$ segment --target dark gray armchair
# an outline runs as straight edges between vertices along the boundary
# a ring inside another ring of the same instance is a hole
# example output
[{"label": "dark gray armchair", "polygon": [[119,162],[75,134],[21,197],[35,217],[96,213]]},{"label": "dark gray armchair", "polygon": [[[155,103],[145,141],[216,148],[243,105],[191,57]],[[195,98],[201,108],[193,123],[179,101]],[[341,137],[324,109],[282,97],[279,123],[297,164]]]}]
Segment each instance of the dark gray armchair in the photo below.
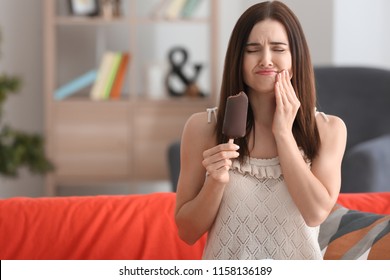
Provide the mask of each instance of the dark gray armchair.
[{"label": "dark gray armchair", "polygon": [[318,110],[341,117],[346,124],[348,133],[347,147],[342,166],[342,192],[381,192],[390,191],[390,74],[389,70],[361,67],[336,67],[329,66],[315,68],[316,83],[318,99]]},{"label": "dark gray armchair", "polygon": [[[359,67],[343,67],[325,66],[315,67],[316,85],[318,97],[318,110],[341,117],[346,124],[348,132],[347,147],[342,166],[342,185],[341,192],[349,193],[356,192],[390,192],[390,70]],[[175,142],[169,147],[168,154],[172,185],[175,192],[180,169],[180,142]]]}]

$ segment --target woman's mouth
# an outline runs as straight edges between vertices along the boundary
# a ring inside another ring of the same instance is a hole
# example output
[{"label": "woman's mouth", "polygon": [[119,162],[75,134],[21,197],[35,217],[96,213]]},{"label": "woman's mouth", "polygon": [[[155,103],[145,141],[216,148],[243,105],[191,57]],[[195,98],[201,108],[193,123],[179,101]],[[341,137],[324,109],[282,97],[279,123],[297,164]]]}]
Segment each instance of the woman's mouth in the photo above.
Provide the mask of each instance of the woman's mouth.
[{"label": "woman's mouth", "polygon": [[275,70],[268,70],[262,69],[264,70],[259,70],[255,72],[257,75],[270,76],[275,76],[278,72]]}]

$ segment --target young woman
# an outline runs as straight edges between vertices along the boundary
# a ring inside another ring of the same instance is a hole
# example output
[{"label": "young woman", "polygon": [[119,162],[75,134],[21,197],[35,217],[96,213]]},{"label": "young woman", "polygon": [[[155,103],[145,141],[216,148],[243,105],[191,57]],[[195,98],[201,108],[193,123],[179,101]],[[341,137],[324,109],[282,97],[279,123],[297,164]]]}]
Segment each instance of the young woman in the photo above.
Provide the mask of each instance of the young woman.
[{"label": "young woman", "polygon": [[[318,241],[319,226],[329,214],[339,194],[341,181],[341,163],[346,143],[346,127],[340,118],[315,112],[316,98],[314,75],[307,43],[298,19],[286,5],[277,1],[256,4],[244,12],[233,29],[226,54],[218,113],[213,117],[216,110],[195,114],[188,119],[183,132],[181,146],[181,170],[178,185],[175,217],[180,237],[189,244],[196,242],[203,234],[208,233],[208,238],[203,257],[207,259],[322,259]],[[244,90],[249,100],[246,135],[232,143],[221,133],[227,98],[240,92]]]}]

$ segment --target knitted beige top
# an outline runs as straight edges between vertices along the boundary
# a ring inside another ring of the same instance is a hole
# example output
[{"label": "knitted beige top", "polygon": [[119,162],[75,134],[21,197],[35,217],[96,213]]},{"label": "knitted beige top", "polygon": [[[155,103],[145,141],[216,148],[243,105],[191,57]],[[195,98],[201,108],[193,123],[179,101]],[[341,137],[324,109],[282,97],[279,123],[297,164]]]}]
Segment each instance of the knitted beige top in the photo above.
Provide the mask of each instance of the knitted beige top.
[{"label": "knitted beige top", "polygon": [[323,259],[318,241],[319,227],[310,227],[306,225],[303,218],[291,197],[285,183],[281,170],[278,157],[270,159],[258,159],[247,157],[242,165],[238,160],[234,160],[230,172],[230,180],[225,189],[220,207],[213,225],[208,234],[208,238],[202,259]]}]

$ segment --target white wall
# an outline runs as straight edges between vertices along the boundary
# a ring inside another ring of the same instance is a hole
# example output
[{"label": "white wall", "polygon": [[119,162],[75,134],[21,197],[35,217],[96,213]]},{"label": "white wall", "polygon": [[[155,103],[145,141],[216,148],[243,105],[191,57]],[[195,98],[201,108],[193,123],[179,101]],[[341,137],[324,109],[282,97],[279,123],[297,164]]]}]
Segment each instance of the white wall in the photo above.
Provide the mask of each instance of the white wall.
[{"label": "white wall", "polygon": [[335,26],[334,31],[334,57],[333,62],[337,65],[363,65],[377,67],[381,67],[390,69],[390,21],[389,13],[390,9],[390,1],[386,0],[372,0],[368,1],[362,0],[335,0],[334,15]]}]

